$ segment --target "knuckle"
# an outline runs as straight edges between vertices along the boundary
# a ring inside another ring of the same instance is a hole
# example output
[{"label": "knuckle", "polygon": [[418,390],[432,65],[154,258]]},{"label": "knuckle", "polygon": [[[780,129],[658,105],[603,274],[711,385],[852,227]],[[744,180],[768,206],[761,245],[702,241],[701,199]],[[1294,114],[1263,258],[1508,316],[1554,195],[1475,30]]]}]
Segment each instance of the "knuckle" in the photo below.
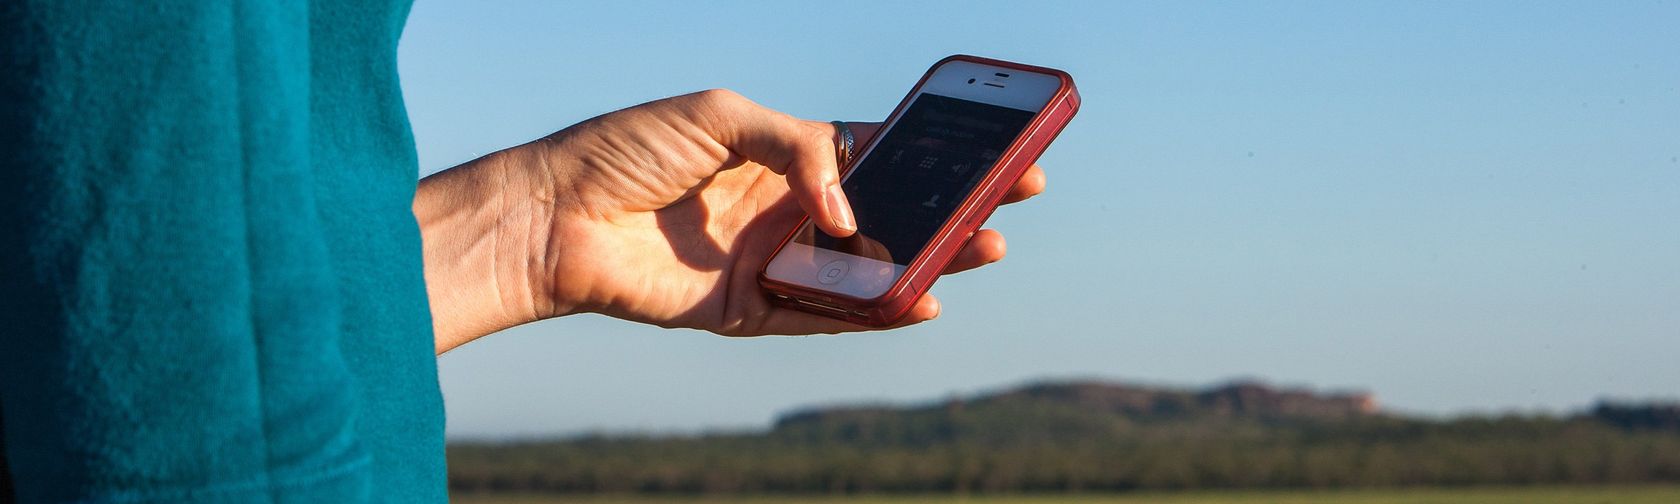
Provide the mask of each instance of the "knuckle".
[{"label": "knuckle", "polygon": [[832,144],[825,137],[814,137],[807,143],[808,151],[815,171],[814,175],[824,184],[837,181],[838,177],[838,161]]},{"label": "knuckle", "polygon": [[813,145],[821,146],[824,150],[834,148],[834,131],[831,125],[825,123],[819,126],[807,124],[807,135],[809,140]]},{"label": "knuckle", "polygon": [[734,91],[726,88],[714,88],[696,92],[691,95],[696,100],[701,103],[715,106],[726,107],[734,106],[746,101],[745,97]]}]

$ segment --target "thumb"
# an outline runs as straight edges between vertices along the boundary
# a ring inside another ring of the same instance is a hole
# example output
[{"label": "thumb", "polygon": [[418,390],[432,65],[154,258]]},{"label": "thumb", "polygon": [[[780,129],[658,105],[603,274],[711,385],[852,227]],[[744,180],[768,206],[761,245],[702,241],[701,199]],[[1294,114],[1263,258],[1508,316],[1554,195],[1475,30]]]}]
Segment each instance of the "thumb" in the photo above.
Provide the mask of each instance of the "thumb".
[{"label": "thumb", "polygon": [[784,175],[797,202],[825,233],[838,237],[848,236],[856,232],[856,222],[847,199],[840,186],[835,143],[835,128],[830,124],[812,121],[803,121],[759,105],[728,91],[700,92],[717,113],[708,114],[715,138],[734,153]]}]

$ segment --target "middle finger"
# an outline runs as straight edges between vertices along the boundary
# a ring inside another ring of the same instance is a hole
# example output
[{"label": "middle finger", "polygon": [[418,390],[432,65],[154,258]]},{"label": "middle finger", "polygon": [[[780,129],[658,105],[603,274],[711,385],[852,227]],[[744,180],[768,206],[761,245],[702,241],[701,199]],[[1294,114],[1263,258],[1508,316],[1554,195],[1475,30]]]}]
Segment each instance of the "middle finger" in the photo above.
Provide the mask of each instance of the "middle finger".
[{"label": "middle finger", "polygon": [[1001,260],[1005,256],[1007,247],[1003,235],[997,231],[990,229],[983,229],[976,232],[964,245],[942,274],[951,274],[972,269]]}]

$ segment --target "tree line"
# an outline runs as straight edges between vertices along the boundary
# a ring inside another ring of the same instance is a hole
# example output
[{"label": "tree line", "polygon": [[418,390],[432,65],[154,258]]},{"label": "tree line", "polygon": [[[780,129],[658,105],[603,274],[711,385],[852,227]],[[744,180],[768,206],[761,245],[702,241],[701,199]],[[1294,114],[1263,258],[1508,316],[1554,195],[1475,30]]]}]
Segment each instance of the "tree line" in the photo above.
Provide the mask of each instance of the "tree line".
[{"label": "tree line", "polygon": [[[449,484],[457,492],[746,494],[759,493],[999,493],[1211,489],[1666,483],[1680,481],[1680,406],[1604,403],[1574,416],[1515,415],[1428,419],[1307,405],[1294,395],[1287,414],[1268,413],[1267,397],[1245,384],[1247,397],[1235,402],[1192,392],[1166,391],[1140,402],[1132,395],[1069,393],[1070,384],[910,408],[861,408],[811,411],[789,415],[767,432],[678,436],[599,436],[503,443],[453,443],[449,448]],[[1116,397],[1128,397],[1126,407],[1117,406]],[[1172,406],[1154,408],[1156,398]]]}]

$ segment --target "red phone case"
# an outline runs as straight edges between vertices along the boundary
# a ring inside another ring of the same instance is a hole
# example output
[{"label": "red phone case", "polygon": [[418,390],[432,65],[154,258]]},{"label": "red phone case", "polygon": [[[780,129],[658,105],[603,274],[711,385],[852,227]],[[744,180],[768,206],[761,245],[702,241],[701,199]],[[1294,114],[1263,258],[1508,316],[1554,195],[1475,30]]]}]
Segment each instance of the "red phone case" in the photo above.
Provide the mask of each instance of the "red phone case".
[{"label": "red phone case", "polygon": [[[1061,85],[1044,109],[1028,125],[1024,131],[999,158],[993,167],[935,235],[925,250],[911,261],[902,277],[880,297],[864,299],[787,283],[769,278],[766,273],[769,262],[760,268],[758,280],[773,304],[873,327],[889,326],[903,318],[919,298],[926,293],[974,232],[978,230],[1013,185],[1036,160],[1073,117],[1080,105],[1080,99],[1070,75],[1058,70],[967,55],[952,55],[934,64],[888,118],[896,118],[905,111],[916,92],[939,67],[951,61],[967,61],[1030,72],[1058,76]],[[770,257],[774,258],[809,220],[808,215],[792,229]]]}]

